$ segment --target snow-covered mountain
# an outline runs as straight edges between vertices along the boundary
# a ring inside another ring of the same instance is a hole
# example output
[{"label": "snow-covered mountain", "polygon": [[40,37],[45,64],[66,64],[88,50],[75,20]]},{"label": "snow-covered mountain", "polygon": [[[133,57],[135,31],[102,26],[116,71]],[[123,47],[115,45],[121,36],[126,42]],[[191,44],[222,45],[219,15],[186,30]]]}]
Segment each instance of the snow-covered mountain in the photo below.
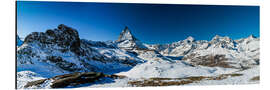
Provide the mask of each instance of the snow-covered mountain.
[{"label": "snow-covered mountain", "polygon": [[77,31],[74,29],[61,24],[57,28],[52,30],[48,30],[44,33],[45,32],[34,32],[30,34],[25,38],[25,42],[22,46],[18,47],[17,54],[17,70],[19,71],[28,70],[33,71],[37,73],[41,73],[48,77],[67,73],[76,72],[89,72],[91,71],[107,73],[114,73],[125,70],[130,68],[138,63],[142,63],[144,61],[138,58],[132,53],[119,49],[114,45],[112,45],[108,42],[99,42],[87,40],[81,40]]},{"label": "snow-covered mountain", "polygon": [[134,37],[131,33],[131,32],[127,26],[126,26],[124,30],[121,32],[119,37],[117,41],[119,42],[127,40],[134,41],[138,41],[138,39]]},{"label": "snow-covered mountain", "polygon": [[[254,65],[258,65],[259,63],[259,38],[253,38],[252,40],[248,39],[251,37],[244,38],[246,39],[237,40],[233,40],[228,37],[215,36],[212,40],[207,43],[209,44],[208,48],[203,49],[195,50],[192,52],[185,55],[183,59],[191,63],[196,64],[201,64],[209,65],[210,63],[214,63],[216,64],[212,66],[232,67],[237,68],[251,67]],[[210,62],[210,61],[210,59],[216,60]],[[245,47],[247,49],[242,49]],[[252,49],[252,50],[250,49],[251,47]],[[208,61],[209,61],[209,62],[205,62]]]},{"label": "snow-covered mountain", "polygon": [[[254,73],[254,75],[250,75],[249,71],[259,70],[258,66],[260,61],[259,54],[259,39],[251,35],[251,36],[237,40],[233,40],[226,36],[224,37],[216,35],[211,41],[203,40],[196,40],[191,36],[184,40],[182,40],[169,44],[147,44],[143,43],[131,33],[131,30],[127,27],[121,32],[117,41],[95,41],[80,39],[79,34],[77,30],[62,24],[55,29],[50,29],[45,32],[33,32],[26,37],[23,44],[17,47],[17,62],[18,80],[17,82],[18,88],[23,88],[28,82],[44,78],[50,78],[54,76],[78,72],[101,72],[107,74],[114,74],[127,76],[127,78],[121,79],[115,79],[115,82],[99,85],[92,85],[89,87],[104,86],[132,86],[129,82],[143,79],[156,78],[181,78],[202,76],[207,77],[216,77],[231,74],[235,74],[240,71],[244,73],[248,73],[250,77],[259,75],[258,73]],[[44,84],[45,86],[40,88],[51,88],[48,84]],[[244,83],[249,83],[247,82],[239,82],[239,84]],[[244,78],[240,78],[235,80],[246,79]]]},{"label": "snow-covered mountain", "polygon": [[136,38],[135,37],[131,32],[128,27],[124,27],[126,28],[121,32],[119,37],[117,41],[116,40],[117,44],[117,45],[119,48],[131,50],[136,49],[147,49],[147,47],[143,45],[143,43],[139,40]]}]

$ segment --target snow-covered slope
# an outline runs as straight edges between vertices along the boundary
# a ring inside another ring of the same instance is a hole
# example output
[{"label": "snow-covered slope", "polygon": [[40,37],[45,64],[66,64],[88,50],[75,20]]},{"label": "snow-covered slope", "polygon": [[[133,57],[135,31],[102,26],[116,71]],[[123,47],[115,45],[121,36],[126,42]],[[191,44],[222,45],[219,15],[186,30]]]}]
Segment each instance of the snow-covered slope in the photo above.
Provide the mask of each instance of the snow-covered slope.
[{"label": "snow-covered slope", "polygon": [[[24,88],[24,87],[28,82],[42,79],[46,79],[45,78],[34,72],[30,71],[19,71],[21,72],[17,72],[17,88]],[[45,86],[44,88],[46,88]]]},{"label": "snow-covered slope", "polygon": [[242,71],[235,72],[233,73],[242,74],[242,76],[234,77],[227,78],[223,80],[203,80],[197,83],[192,83],[187,85],[232,85],[247,84],[258,84],[259,82],[260,70],[259,66],[256,66],[256,67]]},{"label": "snow-covered slope", "polygon": [[258,59],[259,59],[260,50],[259,43],[260,43],[259,40],[260,42],[259,38],[254,37],[256,36],[250,35],[249,37],[245,38],[243,38],[235,41],[238,43],[237,48],[239,52],[242,52],[246,55],[251,58]]},{"label": "snow-covered slope", "polygon": [[133,68],[127,72],[122,72],[117,74],[122,75],[124,75],[133,78],[151,78],[155,77],[164,78],[177,78],[193,76],[209,76],[216,75],[233,72],[234,71],[236,71],[236,69],[228,68],[224,68],[216,67],[212,68],[206,67],[200,67],[202,66],[195,67],[183,61],[177,61],[173,62],[162,60],[157,60],[155,61],[149,61],[145,63],[141,64],[138,65]]}]

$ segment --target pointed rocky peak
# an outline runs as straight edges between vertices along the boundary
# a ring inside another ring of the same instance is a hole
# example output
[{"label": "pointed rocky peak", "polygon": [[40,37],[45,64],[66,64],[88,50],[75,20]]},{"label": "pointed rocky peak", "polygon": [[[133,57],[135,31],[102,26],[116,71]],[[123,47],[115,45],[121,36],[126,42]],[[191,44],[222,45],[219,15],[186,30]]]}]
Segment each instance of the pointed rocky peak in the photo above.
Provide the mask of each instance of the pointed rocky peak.
[{"label": "pointed rocky peak", "polygon": [[51,45],[57,45],[61,47],[68,48],[72,51],[77,53],[79,49],[78,49],[80,46],[80,40],[79,36],[78,31],[74,29],[63,24],[61,24],[55,29],[49,29],[45,32],[32,32],[31,34],[27,35],[24,41],[26,43],[41,43],[37,45],[44,45],[42,46]]},{"label": "pointed rocky peak", "polygon": [[241,38],[237,40],[234,40],[238,43],[242,43],[245,42],[243,43],[249,42],[253,40],[258,40],[260,39],[256,37],[252,34],[250,35],[249,36],[245,38]]},{"label": "pointed rocky peak", "polygon": [[58,25],[57,29],[58,27],[58,30],[66,30],[71,28],[63,24],[59,24],[61,25]]},{"label": "pointed rocky peak", "polygon": [[251,34],[252,35],[247,36],[249,37],[238,39],[240,40],[235,40],[239,43],[248,43],[254,40],[259,40],[259,38],[258,38]]},{"label": "pointed rocky peak", "polygon": [[222,36],[217,35],[214,37],[213,38],[209,43],[212,45],[209,47],[220,48],[226,48],[232,50],[236,47],[236,42],[229,37],[227,36],[222,37]]},{"label": "pointed rocky peak", "polygon": [[132,34],[128,27],[126,26],[124,30],[121,32],[119,37],[117,41],[118,41],[118,42],[127,40],[136,41],[137,40]]},{"label": "pointed rocky peak", "polygon": [[128,27],[124,27],[126,28],[121,32],[119,37],[117,41],[115,42],[118,42],[117,46],[124,49],[127,49],[132,50],[130,49],[144,50],[148,48],[141,42],[136,38],[134,37]]},{"label": "pointed rocky peak", "polygon": [[257,38],[252,34],[247,37],[250,39],[252,39]]},{"label": "pointed rocky peak", "polygon": [[191,36],[188,37],[184,40],[191,42],[195,41],[195,39]]},{"label": "pointed rocky peak", "polygon": [[223,37],[218,35],[215,35],[212,39],[211,41],[232,41],[232,39],[230,37],[226,36]]}]

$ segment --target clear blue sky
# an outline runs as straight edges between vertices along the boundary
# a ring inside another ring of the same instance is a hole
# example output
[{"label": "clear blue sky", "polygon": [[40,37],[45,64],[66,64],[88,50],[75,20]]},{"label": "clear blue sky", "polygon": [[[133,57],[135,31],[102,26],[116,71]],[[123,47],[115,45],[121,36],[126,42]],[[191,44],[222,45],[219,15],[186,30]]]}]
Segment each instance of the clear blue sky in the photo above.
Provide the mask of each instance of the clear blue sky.
[{"label": "clear blue sky", "polygon": [[25,1],[17,1],[17,32],[20,37],[24,37],[32,32],[43,32],[47,30],[55,28],[60,24],[64,24],[74,28],[79,31],[80,38],[98,41],[116,40],[125,26],[128,26],[136,38],[146,43],[169,43],[185,39],[189,36],[191,36],[198,40],[211,40],[211,38],[217,34],[223,36],[228,36],[235,39],[246,37],[252,34],[259,37],[259,6],[220,6],[198,5],[183,5],[149,4],[139,4],[109,3],[64,2],[47,2]]}]

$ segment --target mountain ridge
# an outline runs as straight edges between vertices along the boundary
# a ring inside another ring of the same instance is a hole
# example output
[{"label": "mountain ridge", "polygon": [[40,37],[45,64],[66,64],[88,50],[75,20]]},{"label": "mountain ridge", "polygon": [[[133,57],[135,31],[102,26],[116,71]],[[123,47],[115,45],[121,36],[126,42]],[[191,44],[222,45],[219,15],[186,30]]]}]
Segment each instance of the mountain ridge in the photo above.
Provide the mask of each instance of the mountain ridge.
[{"label": "mountain ridge", "polygon": [[[157,77],[170,78],[199,75],[212,75],[230,73],[238,70],[242,70],[249,68],[257,67],[260,61],[259,54],[260,56],[259,47],[259,39],[251,35],[251,36],[237,40],[233,40],[226,36],[224,37],[216,35],[211,41],[203,40],[196,40],[191,36],[179,41],[168,44],[147,44],[143,43],[132,34],[128,27],[125,27],[120,34],[118,39],[114,41],[93,41],[84,39],[80,39],[79,34],[77,30],[62,24],[60,24],[56,29],[49,29],[45,32],[33,32],[26,37],[23,44],[17,47],[17,71],[20,72],[29,71],[40,74],[42,78],[48,78],[59,75],[77,72],[99,72],[111,75],[116,74],[128,76],[130,78],[146,78]],[[145,75],[137,74],[145,72]],[[189,71],[191,72],[180,73],[184,71]],[[25,81],[17,81],[21,83]],[[24,85],[23,83],[18,85]]]}]

